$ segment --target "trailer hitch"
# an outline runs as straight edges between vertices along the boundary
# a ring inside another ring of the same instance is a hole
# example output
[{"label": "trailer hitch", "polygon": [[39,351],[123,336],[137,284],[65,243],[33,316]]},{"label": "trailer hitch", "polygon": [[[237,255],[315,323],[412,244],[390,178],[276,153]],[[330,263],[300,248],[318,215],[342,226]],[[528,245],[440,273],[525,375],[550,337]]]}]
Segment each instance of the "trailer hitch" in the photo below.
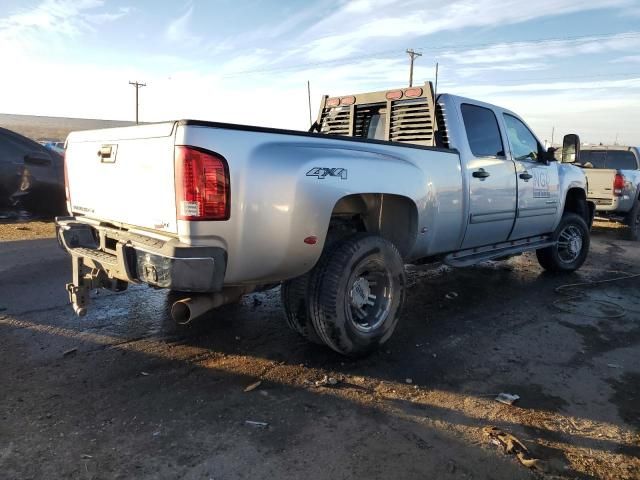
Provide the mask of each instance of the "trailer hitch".
[{"label": "trailer hitch", "polygon": [[87,286],[87,280],[85,277],[83,270],[83,257],[72,255],[72,283],[67,283],[66,286],[70,301],[73,307],[75,313],[79,316],[84,316],[87,312],[87,306],[89,302],[89,294],[90,286]]},{"label": "trailer hitch", "polygon": [[72,255],[72,282],[66,284],[66,289],[68,293],[70,302],[72,304],[74,312],[79,316],[85,316],[87,311],[90,300],[90,292],[92,289],[105,288],[115,292],[120,292],[126,290],[128,285],[125,281],[109,277],[104,270],[85,267],[82,256]]}]

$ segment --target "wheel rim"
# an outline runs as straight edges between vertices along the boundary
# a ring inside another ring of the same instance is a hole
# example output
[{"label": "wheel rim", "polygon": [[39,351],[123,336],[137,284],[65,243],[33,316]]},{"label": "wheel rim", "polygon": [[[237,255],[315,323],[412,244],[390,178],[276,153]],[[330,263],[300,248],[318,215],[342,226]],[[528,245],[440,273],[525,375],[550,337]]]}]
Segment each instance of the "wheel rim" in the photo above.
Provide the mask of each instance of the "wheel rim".
[{"label": "wheel rim", "polygon": [[576,225],[567,225],[560,233],[558,239],[558,255],[561,261],[565,263],[572,263],[579,257],[582,251],[584,241],[582,231]]},{"label": "wheel rim", "polygon": [[380,326],[386,318],[390,309],[393,300],[391,275],[385,266],[380,262],[369,259],[362,262],[356,267],[349,279],[348,286],[347,317],[355,328],[363,332],[371,332]]}]

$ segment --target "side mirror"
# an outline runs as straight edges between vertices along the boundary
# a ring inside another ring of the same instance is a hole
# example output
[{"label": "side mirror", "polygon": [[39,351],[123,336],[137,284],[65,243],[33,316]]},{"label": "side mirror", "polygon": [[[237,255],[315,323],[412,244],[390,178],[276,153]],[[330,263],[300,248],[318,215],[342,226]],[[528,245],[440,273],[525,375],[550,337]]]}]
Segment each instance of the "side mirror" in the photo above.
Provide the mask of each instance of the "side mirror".
[{"label": "side mirror", "polygon": [[568,134],[564,136],[563,142],[562,155],[561,159],[562,163],[579,163],[580,159],[580,140],[578,135],[574,134]]}]

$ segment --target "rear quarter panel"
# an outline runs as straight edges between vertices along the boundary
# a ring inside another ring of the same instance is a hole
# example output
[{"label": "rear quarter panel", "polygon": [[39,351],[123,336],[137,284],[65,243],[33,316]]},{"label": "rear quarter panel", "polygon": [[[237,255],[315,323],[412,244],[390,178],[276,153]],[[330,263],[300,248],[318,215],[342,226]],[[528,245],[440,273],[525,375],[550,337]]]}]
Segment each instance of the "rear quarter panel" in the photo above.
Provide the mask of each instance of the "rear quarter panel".
[{"label": "rear quarter panel", "polygon": [[[418,212],[418,233],[423,226],[426,230],[415,242],[412,255],[419,256],[457,247],[462,228],[460,159],[455,153],[361,142],[345,141],[324,136],[301,136],[187,125],[178,127],[176,144],[193,145],[216,152],[228,161],[231,179],[231,214],[229,222],[178,222],[178,233],[182,242],[194,244],[223,246],[229,252],[225,284],[272,282],[300,275],[311,269],[318,260],[325,241],[332,210],[341,197],[358,193],[380,193],[400,195],[412,200]],[[308,175],[315,168],[345,168],[344,175],[319,177]],[[304,244],[304,238],[315,235],[319,242],[315,245]]]}]

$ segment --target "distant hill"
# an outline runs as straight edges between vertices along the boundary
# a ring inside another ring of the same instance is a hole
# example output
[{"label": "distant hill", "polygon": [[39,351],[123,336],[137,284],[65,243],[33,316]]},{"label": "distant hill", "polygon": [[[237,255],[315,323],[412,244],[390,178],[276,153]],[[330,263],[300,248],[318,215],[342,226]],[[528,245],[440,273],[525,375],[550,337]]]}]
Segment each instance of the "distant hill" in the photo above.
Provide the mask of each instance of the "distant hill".
[{"label": "distant hill", "polygon": [[0,114],[0,127],[8,129],[19,133],[35,140],[44,139],[48,139],[61,141],[65,140],[69,132],[74,131],[127,126],[134,125],[135,122],[108,120],[56,117],[6,114]]}]

